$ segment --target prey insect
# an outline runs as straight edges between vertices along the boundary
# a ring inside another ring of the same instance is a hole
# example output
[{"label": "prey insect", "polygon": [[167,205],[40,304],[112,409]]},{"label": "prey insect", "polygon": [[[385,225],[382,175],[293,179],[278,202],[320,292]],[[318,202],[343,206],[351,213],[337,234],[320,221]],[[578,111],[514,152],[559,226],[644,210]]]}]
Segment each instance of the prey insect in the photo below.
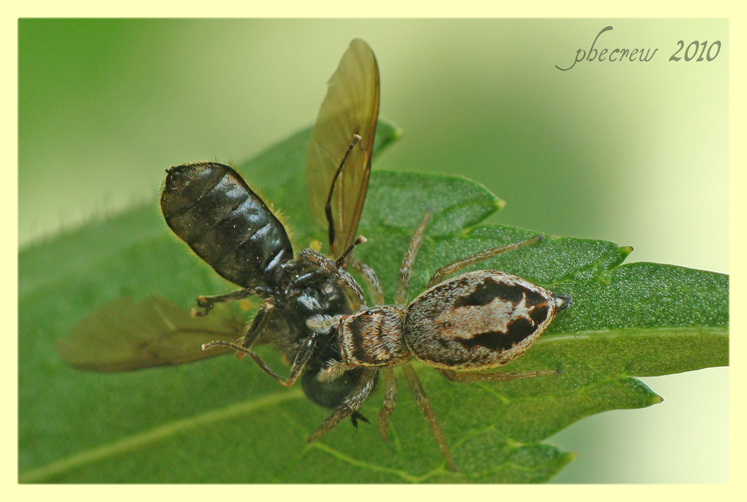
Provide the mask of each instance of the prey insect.
[{"label": "prey insect", "polygon": [[[200,345],[213,341],[243,348],[241,354],[248,353],[261,369],[284,386],[291,386],[300,376],[303,390],[311,401],[335,409],[350,392],[357,388],[364,372],[358,368],[339,374],[337,378],[322,382],[314,378],[324,361],[340,359],[334,331],[322,338],[308,328],[306,321],[316,315],[338,315],[353,312],[350,296],[329,271],[304,260],[295,260],[292,244],[282,223],[233,168],[214,162],[201,162],[169,168],[161,196],[161,210],[169,228],[222,277],[242,288],[223,295],[197,298],[197,318],[160,297],[137,304],[128,300],[117,300],[82,320],[57,347],[62,360],[86,369],[115,371],[198,360],[228,352],[225,347],[203,352]],[[314,219],[327,225],[330,255],[341,267],[353,246],[367,190],[379,105],[379,75],[376,59],[370,47],[361,39],[352,40],[330,82],[308,145],[305,171],[310,208]],[[223,304],[251,296],[261,296],[263,303],[247,330]],[[287,379],[279,376],[253,349],[258,344],[271,344],[293,362]],[[119,343],[106,345],[112,336],[117,336]],[[363,416],[352,414],[353,425]]]},{"label": "prey insect", "polygon": [[386,388],[383,406],[379,413],[380,434],[386,439],[388,423],[396,403],[396,386],[392,367],[400,366],[410,389],[451,469],[457,470],[438,421],[410,360],[414,358],[433,367],[452,381],[502,381],[557,373],[553,371],[538,371],[519,373],[474,373],[499,367],[519,357],[534,343],[559,312],[571,306],[571,296],[558,295],[516,276],[492,270],[470,272],[445,280],[452,273],[500,253],[543,241],[543,236],[486,250],[442,267],[433,274],[425,291],[407,305],[410,275],[431,214],[427,214],[411,240],[398,274],[394,305],[384,305],[383,293],[373,270],[363,265],[358,266],[373,292],[375,307],[367,307],[360,286],[340,265],[311,250],[302,251],[302,258],[332,272],[357,300],[356,313],[332,316],[321,314],[308,320],[309,328],[321,335],[337,331],[341,357],[327,362],[316,377],[323,382],[355,369],[363,370],[359,384],[309,439],[316,440],[356,411],[369,394],[377,372],[382,371]]}]

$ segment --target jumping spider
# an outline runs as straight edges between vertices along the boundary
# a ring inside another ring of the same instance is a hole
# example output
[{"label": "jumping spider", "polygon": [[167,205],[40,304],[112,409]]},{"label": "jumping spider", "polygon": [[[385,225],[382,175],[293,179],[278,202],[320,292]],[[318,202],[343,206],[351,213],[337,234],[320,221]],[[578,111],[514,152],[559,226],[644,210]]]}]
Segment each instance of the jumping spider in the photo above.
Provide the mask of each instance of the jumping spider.
[{"label": "jumping spider", "polygon": [[410,361],[413,357],[437,370],[452,381],[502,381],[557,373],[553,371],[538,371],[518,373],[473,373],[504,365],[524,353],[538,338],[558,313],[571,305],[571,296],[555,294],[508,273],[486,270],[470,272],[445,280],[448,275],[500,253],[543,241],[543,236],[486,250],[444,266],[433,274],[426,289],[408,305],[406,301],[414,262],[430,217],[428,212],[412,238],[398,274],[394,305],[384,305],[382,289],[374,271],[360,261],[353,262],[369,287],[376,306],[367,308],[361,287],[341,265],[311,250],[303,250],[300,258],[329,271],[357,300],[356,312],[348,315],[317,315],[307,321],[308,328],[321,335],[337,329],[341,360],[332,360],[323,366],[316,378],[321,381],[332,380],[353,369],[362,369],[363,373],[356,387],[310,437],[309,442],[316,440],[356,411],[372,390],[376,373],[381,370],[385,387],[384,405],[379,413],[379,427],[382,437],[386,440],[388,421],[396,403],[396,386],[392,367],[401,366],[408,385],[451,469],[456,468],[433,410]]}]

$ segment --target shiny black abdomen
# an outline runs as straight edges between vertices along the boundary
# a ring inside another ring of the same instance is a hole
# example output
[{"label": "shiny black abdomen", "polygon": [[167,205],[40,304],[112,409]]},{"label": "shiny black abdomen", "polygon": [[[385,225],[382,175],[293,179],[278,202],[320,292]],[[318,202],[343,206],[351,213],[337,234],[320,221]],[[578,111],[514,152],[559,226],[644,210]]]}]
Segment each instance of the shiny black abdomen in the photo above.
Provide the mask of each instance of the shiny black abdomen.
[{"label": "shiny black abdomen", "polygon": [[[350,314],[352,310],[343,289],[328,272],[307,263],[293,260],[293,250],[284,227],[259,197],[232,168],[218,163],[197,163],[172,167],[168,172],[161,198],[161,207],[165,220],[174,233],[188,244],[192,250],[224,278],[244,288],[263,287],[265,295],[273,298],[274,312],[268,329],[260,335],[259,343],[268,343],[287,354],[289,361],[294,359],[302,342],[313,334],[305,323],[311,316]],[[315,377],[327,361],[340,358],[336,330],[319,337],[313,353],[304,371],[302,385],[304,392],[312,402],[335,409],[355,387],[361,377],[361,372],[353,370],[330,382],[318,382]]]},{"label": "shiny black abdomen", "polygon": [[293,259],[293,249],[284,227],[264,203],[232,168],[218,163],[196,163],[172,167],[168,172],[161,198],[161,208],[166,221],[175,234],[183,240],[222,277],[242,287],[264,286],[276,290],[281,280],[280,265]]}]

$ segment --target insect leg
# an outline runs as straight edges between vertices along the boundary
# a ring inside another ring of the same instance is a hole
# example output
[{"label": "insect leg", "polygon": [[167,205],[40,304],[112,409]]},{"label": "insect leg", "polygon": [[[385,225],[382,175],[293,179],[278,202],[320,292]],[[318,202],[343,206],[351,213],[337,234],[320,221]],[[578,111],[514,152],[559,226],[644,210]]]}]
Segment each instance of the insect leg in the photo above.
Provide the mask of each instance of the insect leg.
[{"label": "insect leg", "polygon": [[347,286],[354,294],[360,303],[354,306],[355,309],[366,302],[362,290],[350,274],[343,269],[338,267],[336,263],[328,258],[310,249],[305,249],[300,252],[299,258],[315,265],[331,274],[337,279],[339,284],[343,286]]},{"label": "insect leg", "polygon": [[343,268],[348,257],[354,248],[359,245],[363,243],[367,242],[367,240],[364,236],[360,235],[356,239],[342,254],[339,258],[336,259],[335,263],[338,268]]},{"label": "insect leg", "polygon": [[289,377],[284,379],[272,370],[263,360],[260,356],[250,349],[268,324],[274,309],[270,302],[266,307],[259,311],[243,340],[241,344],[218,340],[203,345],[201,349],[206,350],[215,346],[225,346],[234,349],[237,353],[249,355],[258,366],[266,373],[275,379],[277,382],[286,387],[291,387],[296,381],[312,354],[315,347],[317,334],[314,333],[303,341],[303,345],[298,352],[291,367]]},{"label": "insect leg", "polygon": [[396,285],[395,302],[398,305],[406,305],[410,279],[414,262],[422,242],[423,235],[431,216],[432,212],[429,208],[422,221],[413,236],[400,268]]},{"label": "insect leg", "polygon": [[449,380],[457,382],[495,381],[507,381],[517,379],[529,378],[546,375],[556,375],[560,372],[553,370],[545,371],[535,371],[515,373],[494,372],[490,373],[460,372],[437,368],[438,371]]},{"label": "insect leg", "polygon": [[456,471],[456,465],[451,456],[442,431],[433,410],[417,375],[414,369],[410,363],[405,363],[402,367],[407,383],[431,430],[451,470]]},{"label": "insect leg", "polygon": [[302,348],[297,355],[291,367],[289,378],[284,379],[270,368],[257,353],[239,344],[223,341],[216,341],[202,345],[203,351],[215,346],[225,346],[233,349],[250,356],[259,367],[266,373],[275,379],[277,382],[286,387],[291,387],[295,382],[313,353],[313,349],[316,342],[316,336],[312,335],[305,340]]},{"label": "insect leg", "polygon": [[383,405],[378,415],[378,420],[379,428],[383,441],[386,441],[389,418],[393,411],[396,403],[396,380],[392,368],[383,368],[382,371],[384,378],[386,387],[385,392]]},{"label": "insect leg", "polygon": [[260,310],[256,315],[246,333],[242,339],[240,344],[219,340],[213,341],[202,345],[202,351],[206,350],[215,346],[224,346],[229,347],[237,351],[237,355],[241,355],[249,353],[248,349],[255,343],[259,336],[267,326],[274,310],[274,304],[268,299],[265,304],[265,307]]},{"label": "insect leg", "polygon": [[355,133],[351,142],[333,177],[324,209],[328,224],[328,236],[330,248],[330,252],[334,253],[333,249],[335,237],[335,230],[331,204],[331,202],[337,180],[341,173],[347,159],[352,151],[353,147],[361,140],[361,136]]},{"label": "insect leg", "polygon": [[373,389],[377,370],[376,368],[365,368],[362,373],[359,381],[352,391],[334,411],[308,439],[307,442],[314,442],[337,425],[346,418],[354,414]]},{"label": "insect leg", "polygon": [[268,325],[274,311],[274,304],[270,298],[265,301],[265,306],[257,313],[253,320],[242,341],[241,346],[248,348],[252,347],[261,334]]},{"label": "insect leg", "polygon": [[262,287],[258,287],[254,288],[248,288],[221,295],[211,296],[198,296],[196,300],[197,305],[201,310],[193,309],[193,315],[197,317],[208,315],[216,303],[230,302],[242,299],[253,295],[260,294],[270,295],[266,288]]},{"label": "insect leg", "polygon": [[517,249],[524,246],[537,243],[543,241],[545,237],[540,235],[520,242],[492,248],[479,252],[460,260],[453,262],[442,267],[433,274],[427,286],[429,288],[443,281],[444,277],[472,264],[482,261],[502,252]]}]

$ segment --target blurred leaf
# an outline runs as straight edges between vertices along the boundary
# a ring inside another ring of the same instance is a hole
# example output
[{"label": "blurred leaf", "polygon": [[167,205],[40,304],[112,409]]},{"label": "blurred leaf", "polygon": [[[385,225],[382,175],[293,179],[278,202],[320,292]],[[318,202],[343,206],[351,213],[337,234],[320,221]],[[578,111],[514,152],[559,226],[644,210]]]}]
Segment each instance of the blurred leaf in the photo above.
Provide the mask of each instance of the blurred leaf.
[{"label": "blurred leaf", "polygon": [[[452,383],[423,365],[416,366],[460,470],[450,473],[412,397],[401,387],[388,442],[382,443],[375,427],[362,424],[357,432],[345,423],[311,446],[304,441],[329,413],[306,400],[299,387],[285,390],[247,361],[221,357],[192,364],[115,374],[89,373],[66,366],[54,352],[55,341],[87,314],[123,296],[141,300],[155,293],[187,308],[198,294],[219,294],[236,288],[219,278],[166,229],[155,202],[24,249],[19,256],[19,476],[20,482],[397,482],[540,482],[549,479],[575,456],[540,441],[581,418],[607,410],[646,407],[662,399],[633,377],[666,374],[728,364],[728,276],[647,262],[620,266],[631,250],[608,242],[548,236],[541,244],[506,253],[473,267],[501,269],[573,297],[573,308],[562,313],[529,352],[509,365],[505,371],[561,369],[562,375],[499,383]],[[388,300],[392,300],[397,271],[413,230],[429,207],[435,213],[415,267],[410,296],[420,293],[430,274],[445,263],[485,248],[531,237],[536,233],[517,228],[478,224],[503,204],[481,185],[459,177],[374,171],[359,231],[370,239],[355,252],[379,273]],[[312,239],[324,240],[324,229],[314,227],[308,214],[302,171],[308,131],[302,131],[237,169],[285,216],[298,250]],[[398,130],[380,123],[377,150],[396,139]],[[362,408],[364,415],[374,417],[383,397],[379,388]],[[274,368],[283,368],[280,356],[269,349],[260,353]]]}]

